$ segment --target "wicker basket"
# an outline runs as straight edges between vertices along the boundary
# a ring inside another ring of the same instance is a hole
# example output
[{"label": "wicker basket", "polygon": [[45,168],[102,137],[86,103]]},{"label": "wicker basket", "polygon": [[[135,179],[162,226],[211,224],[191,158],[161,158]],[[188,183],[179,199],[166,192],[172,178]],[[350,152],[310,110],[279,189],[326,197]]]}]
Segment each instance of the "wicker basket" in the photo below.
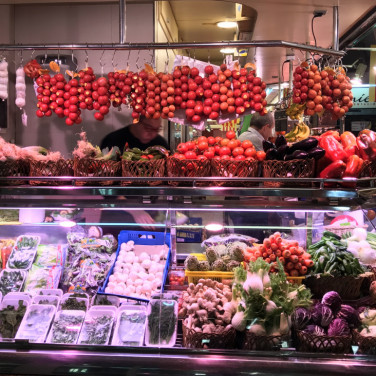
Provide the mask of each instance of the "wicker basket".
[{"label": "wicker basket", "polygon": [[[12,177],[29,176],[29,161],[25,160],[7,160],[0,162],[0,177]],[[0,184],[9,185],[17,185],[26,184],[26,181],[20,180],[8,180]]]},{"label": "wicker basket", "polygon": [[330,291],[336,291],[340,295],[343,300],[353,300],[359,298],[362,284],[364,280],[365,276],[352,277],[354,276],[341,276],[337,277],[329,276],[309,276],[304,280],[304,284],[312,291],[313,297],[317,299],[321,299],[324,294]]},{"label": "wicker basket", "polygon": [[[167,171],[168,177],[187,177],[191,178],[202,177],[211,177],[211,167],[210,160],[181,160],[177,158],[173,157],[167,157]],[[177,185],[191,185],[191,182],[183,182],[169,181],[168,184],[176,186]],[[210,184],[210,182],[197,182],[196,185],[199,186],[205,186]]]},{"label": "wicker basket", "polygon": [[[164,177],[165,175],[165,159],[159,159],[155,160],[142,160],[134,161],[122,160],[122,177],[153,177],[151,178]],[[148,185],[153,186],[162,184],[162,181],[141,181],[143,182],[127,181],[125,180],[120,182],[122,186],[133,185]]]},{"label": "wicker basket", "polygon": [[245,339],[242,349],[246,350],[269,351],[280,349],[282,341],[290,339],[286,336],[260,336],[250,332],[246,332]]},{"label": "wicker basket", "polygon": [[[74,177],[110,177],[121,177],[121,162],[111,161],[104,161],[88,158],[84,158],[80,159],[74,159]],[[112,180],[106,180],[104,181],[95,182],[91,182],[88,184],[111,185],[115,182]],[[76,181],[76,185],[85,185],[89,183],[86,181]]]},{"label": "wicker basket", "polygon": [[191,329],[186,328],[183,323],[183,345],[188,348],[192,348],[231,349],[235,348],[235,343],[236,333],[235,329],[231,327],[230,329],[220,334],[210,333],[199,333]]},{"label": "wicker basket", "polygon": [[[30,161],[30,176],[38,177],[42,176],[46,176],[50,177],[55,176],[74,176],[73,165],[73,160],[61,159],[57,161]],[[66,181],[52,180],[29,180],[29,185],[63,185],[68,183]]]},{"label": "wicker basket", "polygon": [[362,354],[372,355],[376,355],[376,337],[370,337],[362,336],[359,332],[355,331],[353,333],[353,342],[359,347],[358,352]]},{"label": "wicker basket", "polygon": [[280,178],[292,178],[296,179],[303,178],[311,178],[314,176],[315,160],[313,159],[295,159],[297,160],[283,161],[273,160],[263,161],[262,166],[263,178],[276,178],[276,182],[264,182],[264,186],[275,187],[305,187],[310,185],[310,183],[286,183],[277,181]]},{"label": "wicker basket", "polygon": [[364,163],[359,175],[360,178],[375,177],[376,175],[376,161],[364,161]]},{"label": "wicker basket", "polygon": [[304,352],[315,352],[334,353],[339,354],[352,353],[351,345],[352,341],[352,336],[338,336],[334,337],[325,335],[316,335],[311,333],[307,333],[303,331],[297,331],[298,342],[297,350]]},{"label": "wicker basket", "polygon": [[[211,161],[212,177],[234,177],[245,178],[254,177],[258,176],[258,172],[259,162],[256,160],[218,160],[212,159]],[[238,182],[230,181],[221,181],[217,182],[214,182],[215,185],[220,186],[251,186],[257,184],[257,183],[242,181]]]}]

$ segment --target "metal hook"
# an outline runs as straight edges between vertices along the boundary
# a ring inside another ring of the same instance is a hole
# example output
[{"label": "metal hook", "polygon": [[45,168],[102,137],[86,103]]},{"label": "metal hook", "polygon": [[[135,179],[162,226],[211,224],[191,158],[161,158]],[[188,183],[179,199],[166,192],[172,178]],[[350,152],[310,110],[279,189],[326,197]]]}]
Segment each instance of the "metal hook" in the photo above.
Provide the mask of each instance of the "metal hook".
[{"label": "metal hook", "polygon": [[138,71],[140,69],[138,65],[138,63],[140,55],[140,49],[138,49],[138,51],[135,64]]},{"label": "metal hook", "polygon": [[154,69],[154,62],[155,54],[154,54],[152,49],[149,47],[150,54],[151,58],[151,60],[150,64],[153,69]]},{"label": "metal hook", "polygon": [[111,61],[114,72],[115,71],[115,67],[116,68],[114,64],[114,60],[116,52],[116,48],[114,48],[114,52],[112,57],[112,61]]},{"label": "metal hook", "polygon": [[210,49],[208,49],[208,64],[210,64]]},{"label": "metal hook", "polygon": [[35,53],[35,49],[33,49],[31,55],[30,59],[32,60]]},{"label": "metal hook", "polygon": [[75,69],[73,70],[77,71],[78,65],[79,64],[75,63],[74,58],[73,48],[71,51],[71,56],[72,62],[75,66]]},{"label": "metal hook", "polygon": [[58,45],[57,60],[59,61],[57,61],[60,66],[60,47],[58,43]]},{"label": "metal hook", "polygon": [[44,45],[45,49],[45,54],[43,64],[46,64],[47,58],[47,50],[46,45]]},{"label": "metal hook", "polygon": [[103,48],[103,44],[101,44],[102,48],[102,54],[101,54],[99,63],[101,68],[101,74],[103,77],[104,73],[104,66],[102,60],[105,50]]},{"label": "metal hook", "polygon": [[[168,47],[166,50],[167,59],[165,63],[165,71],[166,73],[169,65],[169,60],[170,60],[168,52]],[[168,44],[169,46],[169,43]]]},{"label": "metal hook", "polygon": [[19,53],[20,55],[20,66],[24,65],[23,64],[23,51],[21,48]]}]

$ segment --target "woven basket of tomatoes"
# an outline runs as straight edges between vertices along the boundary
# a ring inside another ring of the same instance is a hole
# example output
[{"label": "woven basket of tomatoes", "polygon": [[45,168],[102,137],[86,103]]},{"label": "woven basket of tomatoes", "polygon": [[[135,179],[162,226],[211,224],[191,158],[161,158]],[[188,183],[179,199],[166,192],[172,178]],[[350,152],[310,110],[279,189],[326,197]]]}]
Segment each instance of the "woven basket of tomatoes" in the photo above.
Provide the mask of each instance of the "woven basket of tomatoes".
[{"label": "woven basket of tomatoes", "polygon": [[[211,167],[210,160],[206,159],[180,159],[172,156],[167,158],[167,171],[168,177],[184,177],[193,179],[199,177],[211,177]],[[176,181],[172,180],[167,183],[174,186],[181,185],[190,185],[193,183],[190,181]],[[210,184],[210,181],[199,181],[194,184],[200,186],[205,186]]]},{"label": "woven basket of tomatoes", "polygon": [[[211,159],[212,175],[214,177],[246,178],[257,177],[258,175],[259,168],[259,163],[256,159],[235,160],[231,160]],[[218,186],[250,186],[258,184],[258,183],[246,181],[215,181],[214,184]]]},{"label": "woven basket of tomatoes", "polygon": [[290,182],[292,183],[278,181],[279,178],[291,178],[296,179],[307,178],[311,178],[314,176],[315,166],[315,160],[312,158],[308,159],[296,159],[287,161],[271,160],[267,160],[263,161],[262,169],[263,177],[266,178],[275,178],[275,181],[268,181],[264,182],[264,186],[277,187],[294,187],[298,186],[302,187],[309,186],[311,183],[304,183]]},{"label": "woven basket of tomatoes", "polygon": [[[30,161],[30,176],[38,177],[43,176],[53,177],[62,176],[74,176],[73,165],[73,159],[64,160],[66,159],[60,159],[56,161]],[[66,184],[66,181],[52,180],[29,180],[29,185],[62,185]]]},{"label": "woven basket of tomatoes", "polygon": [[[120,162],[108,160],[98,160],[90,158],[74,158],[74,177],[103,177],[108,178],[121,176],[121,171],[122,167]],[[76,185],[97,184],[105,186],[114,184],[114,181],[110,179],[109,180],[101,180],[96,183],[82,180],[76,181]]]},{"label": "woven basket of tomatoes", "polygon": [[280,233],[276,232],[264,240],[262,244],[256,244],[252,247],[247,248],[245,255],[246,261],[255,261],[260,257],[272,265],[270,271],[274,272],[278,269],[277,258],[282,264],[287,277],[293,282],[300,284],[303,276],[305,276],[309,270],[314,264],[311,259],[311,255],[302,248],[296,240],[289,240],[282,238]]}]

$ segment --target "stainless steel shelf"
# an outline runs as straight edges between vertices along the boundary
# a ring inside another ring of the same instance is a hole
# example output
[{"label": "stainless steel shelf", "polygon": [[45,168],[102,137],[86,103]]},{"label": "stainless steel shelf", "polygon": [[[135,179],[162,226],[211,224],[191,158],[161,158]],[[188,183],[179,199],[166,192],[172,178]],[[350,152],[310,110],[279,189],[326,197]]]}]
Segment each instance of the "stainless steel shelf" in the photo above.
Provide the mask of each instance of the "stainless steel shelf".
[{"label": "stainless steel shelf", "polygon": [[83,350],[76,346],[57,346],[49,345],[34,345],[30,348],[26,348],[2,345],[0,352],[0,374],[15,375],[68,375],[75,374],[98,375],[164,375],[195,376],[199,375],[214,376],[253,375],[267,376],[296,375],[315,376],[320,373],[327,376],[336,375],[349,375],[360,374],[364,376],[370,375],[374,376],[376,371],[376,358],[368,356],[355,356],[316,354],[307,354],[286,350],[278,352],[247,352],[232,350],[195,350],[180,348],[165,349],[141,348],[116,348],[108,346],[93,346]]},{"label": "stainless steel shelf", "polygon": [[[355,208],[361,206],[376,207],[376,195],[375,178],[346,182],[347,186],[352,183],[355,188],[343,188],[344,181],[338,180],[308,179],[278,179],[279,183],[288,184],[288,187],[269,187],[264,184],[277,179],[259,178],[197,178],[193,179],[185,178],[111,178],[115,185],[107,186],[98,185],[109,178],[59,178],[33,177],[33,180],[52,181],[61,180],[65,184],[57,186],[17,185],[5,185],[14,179],[0,178],[0,207],[43,207],[47,206],[119,208],[138,208],[141,204],[144,209],[177,209],[181,206],[197,209],[230,210],[240,207],[247,208],[289,208],[324,209],[328,208],[341,210],[341,206]],[[160,180],[161,185],[149,186],[144,183],[151,180]],[[238,186],[208,186],[214,182],[221,184],[238,184]],[[122,181],[131,181],[139,185],[120,186]],[[20,182],[30,178],[19,177]],[[128,199],[118,199],[124,196]]]}]

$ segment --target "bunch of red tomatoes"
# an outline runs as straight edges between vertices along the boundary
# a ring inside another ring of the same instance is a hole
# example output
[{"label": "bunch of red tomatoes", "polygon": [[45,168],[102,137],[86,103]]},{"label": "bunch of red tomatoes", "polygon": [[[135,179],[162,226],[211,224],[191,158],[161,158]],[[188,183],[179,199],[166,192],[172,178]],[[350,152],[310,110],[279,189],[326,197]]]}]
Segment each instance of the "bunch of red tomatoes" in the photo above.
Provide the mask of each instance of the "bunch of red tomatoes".
[{"label": "bunch of red tomatoes", "polygon": [[184,143],[180,143],[177,147],[177,151],[174,153],[173,157],[180,159],[202,159],[233,160],[257,160],[261,161],[265,159],[265,151],[256,151],[251,141],[247,140],[241,141],[236,138],[236,133],[233,131],[228,131],[225,138],[221,137],[214,137],[210,136],[208,137],[202,136],[192,141],[188,141]]}]

